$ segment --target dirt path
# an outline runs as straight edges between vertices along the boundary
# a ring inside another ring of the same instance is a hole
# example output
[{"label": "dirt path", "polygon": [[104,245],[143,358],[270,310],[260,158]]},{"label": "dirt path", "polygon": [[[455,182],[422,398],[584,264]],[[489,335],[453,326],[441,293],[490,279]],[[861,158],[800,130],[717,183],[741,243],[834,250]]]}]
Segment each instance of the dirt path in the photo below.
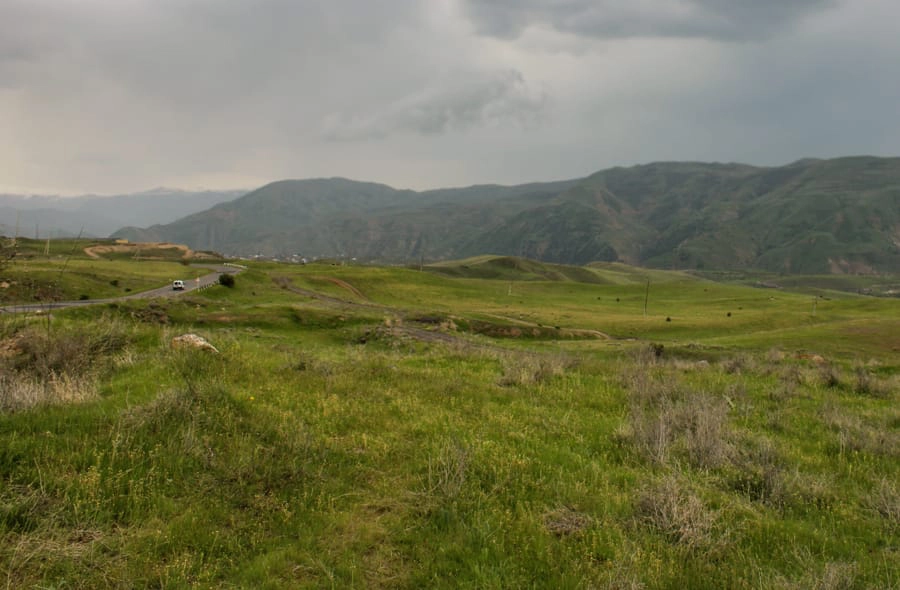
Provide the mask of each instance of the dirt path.
[{"label": "dirt path", "polygon": [[369,299],[359,290],[347,282],[337,278],[320,276],[309,277],[316,280],[324,280],[342,288],[352,293],[356,296],[365,301],[369,301]]},{"label": "dirt path", "polygon": [[[487,313],[480,314],[485,317],[490,317],[502,320],[511,324],[531,328],[541,328],[540,324],[526,320],[511,317],[500,314]],[[582,335],[609,340],[613,339],[610,335],[598,330],[592,329],[570,328],[562,328],[563,332],[576,336]]]},{"label": "dirt path", "polygon": [[[343,299],[293,285],[290,278],[286,277],[273,277],[272,280],[280,287],[290,292],[315,299],[320,301],[337,305],[369,309],[392,310],[389,307],[373,303],[366,298],[354,288],[348,284],[344,283],[350,292],[359,293],[359,296],[367,302],[365,303]],[[317,277],[323,279],[328,279],[325,277]]]},{"label": "dirt path", "polygon": [[[165,250],[170,250],[172,249],[180,251],[182,259],[195,258],[200,258],[204,257],[186,246],[181,244],[168,243],[162,242],[153,242],[149,243],[134,243],[120,244],[98,245],[86,247],[83,251],[89,257],[93,259],[100,259],[104,254],[115,253],[133,253],[137,257],[142,251]],[[147,257],[152,259],[152,255]]]}]

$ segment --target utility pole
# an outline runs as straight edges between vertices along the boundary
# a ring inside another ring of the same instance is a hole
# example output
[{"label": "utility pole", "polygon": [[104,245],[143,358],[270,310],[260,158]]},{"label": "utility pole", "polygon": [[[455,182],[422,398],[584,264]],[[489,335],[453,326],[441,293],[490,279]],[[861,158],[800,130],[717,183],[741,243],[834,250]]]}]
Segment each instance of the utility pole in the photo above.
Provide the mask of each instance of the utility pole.
[{"label": "utility pole", "polygon": [[649,293],[650,283],[650,279],[648,277],[647,281],[645,293],[644,310],[644,316],[648,315],[647,314],[647,312]]}]

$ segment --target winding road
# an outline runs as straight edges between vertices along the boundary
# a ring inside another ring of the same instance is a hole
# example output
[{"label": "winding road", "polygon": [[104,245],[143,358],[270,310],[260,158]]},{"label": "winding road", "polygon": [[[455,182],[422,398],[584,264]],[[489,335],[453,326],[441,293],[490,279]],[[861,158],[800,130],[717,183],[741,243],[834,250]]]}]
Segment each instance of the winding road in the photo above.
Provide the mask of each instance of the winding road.
[{"label": "winding road", "polygon": [[212,285],[217,283],[221,274],[225,273],[238,274],[245,268],[235,265],[193,264],[192,268],[207,268],[214,271],[195,280],[184,280],[185,290],[173,290],[170,283],[166,286],[121,297],[72,301],[47,302],[34,304],[23,304],[0,307],[0,313],[19,313],[41,311],[100,304],[133,299],[145,299],[161,297],[173,297]]}]

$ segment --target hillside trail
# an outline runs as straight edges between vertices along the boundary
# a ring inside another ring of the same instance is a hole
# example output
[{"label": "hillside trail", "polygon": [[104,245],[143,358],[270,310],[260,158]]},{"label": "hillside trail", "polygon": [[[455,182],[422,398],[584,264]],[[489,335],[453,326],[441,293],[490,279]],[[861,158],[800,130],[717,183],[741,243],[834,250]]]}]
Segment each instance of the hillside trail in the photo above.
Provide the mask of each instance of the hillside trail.
[{"label": "hillside trail", "polygon": [[341,279],[323,276],[313,276],[312,279],[327,281],[350,292],[361,299],[368,302],[370,300],[364,294],[351,284]]}]

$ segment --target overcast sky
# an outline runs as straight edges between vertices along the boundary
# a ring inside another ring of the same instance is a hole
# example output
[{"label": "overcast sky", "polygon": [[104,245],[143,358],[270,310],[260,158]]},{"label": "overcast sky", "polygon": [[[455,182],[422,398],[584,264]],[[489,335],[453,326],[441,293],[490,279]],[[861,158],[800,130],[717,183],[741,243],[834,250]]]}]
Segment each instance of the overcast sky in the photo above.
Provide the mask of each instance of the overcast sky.
[{"label": "overcast sky", "polygon": [[0,192],[105,193],[129,192],[162,185],[186,188],[253,188],[277,179],[340,176],[417,189],[491,182],[508,184],[583,176],[603,168],[662,160],[736,161],[773,166],[802,158],[863,154],[900,155],[900,3],[895,0],[0,0]]}]

